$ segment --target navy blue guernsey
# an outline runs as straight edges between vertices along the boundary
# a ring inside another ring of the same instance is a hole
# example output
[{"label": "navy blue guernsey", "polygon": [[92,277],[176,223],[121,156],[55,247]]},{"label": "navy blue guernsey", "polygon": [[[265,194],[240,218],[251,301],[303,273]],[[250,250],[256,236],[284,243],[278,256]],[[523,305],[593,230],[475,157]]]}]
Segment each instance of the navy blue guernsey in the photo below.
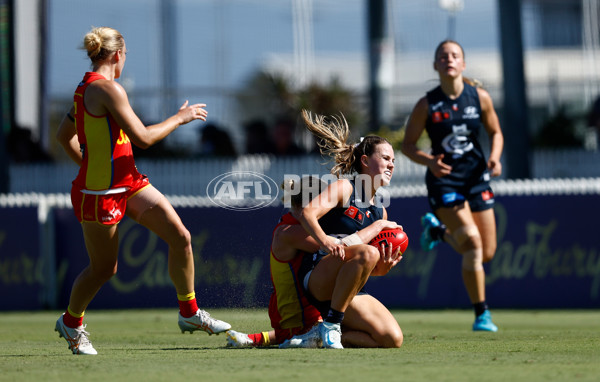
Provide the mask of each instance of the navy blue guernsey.
[{"label": "navy blue guernsey", "polygon": [[383,218],[383,207],[372,205],[365,206],[367,200],[363,200],[360,196],[357,199],[355,183],[351,181],[353,191],[349,201],[344,207],[337,207],[330,210],[329,212],[319,219],[319,223],[324,232],[329,235],[350,235],[368,226],[375,221]]},{"label": "navy blue guernsey", "polygon": [[486,159],[478,139],[481,128],[481,109],[479,96],[475,87],[465,83],[463,91],[459,97],[453,100],[448,97],[439,86],[425,94],[428,102],[428,115],[426,123],[426,130],[432,143],[432,155],[444,154],[443,162],[453,167],[450,175],[437,179],[428,168],[426,178],[427,184],[445,184],[459,186],[471,181],[478,182],[487,168]]}]

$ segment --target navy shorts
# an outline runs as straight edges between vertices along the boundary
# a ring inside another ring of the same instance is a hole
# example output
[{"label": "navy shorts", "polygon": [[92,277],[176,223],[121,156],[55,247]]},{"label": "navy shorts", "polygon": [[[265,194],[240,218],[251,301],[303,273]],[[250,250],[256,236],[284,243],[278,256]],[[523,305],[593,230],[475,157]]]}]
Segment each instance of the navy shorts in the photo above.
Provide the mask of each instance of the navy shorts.
[{"label": "navy shorts", "polygon": [[[299,280],[305,295],[310,303],[321,313],[322,317],[326,317],[329,311],[331,300],[323,301],[317,300],[308,290],[305,286],[304,280],[317,265],[327,254],[320,251],[313,254],[303,254],[302,262],[298,271],[298,280]],[[363,287],[356,295],[364,295],[368,294]]]},{"label": "navy shorts", "polygon": [[462,204],[467,200],[472,211],[477,212],[493,208],[495,202],[494,198],[494,194],[488,181],[483,180],[477,183],[469,185],[469,184],[461,186],[440,184],[428,186],[428,201],[433,212],[440,208],[450,208]]}]

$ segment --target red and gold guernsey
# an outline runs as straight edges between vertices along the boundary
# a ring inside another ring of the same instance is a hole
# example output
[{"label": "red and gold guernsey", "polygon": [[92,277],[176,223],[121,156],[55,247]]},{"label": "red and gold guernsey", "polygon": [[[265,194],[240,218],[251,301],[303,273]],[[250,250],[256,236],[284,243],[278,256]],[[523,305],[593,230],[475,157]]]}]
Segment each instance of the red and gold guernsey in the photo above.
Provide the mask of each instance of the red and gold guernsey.
[{"label": "red and gold guernsey", "polygon": [[96,191],[113,190],[125,187],[131,187],[133,180],[140,176],[135,165],[131,143],[128,137],[110,114],[100,115],[93,115],[84,107],[84,95],[88,86],[97,80],[106,78],[96,72],[86,72],[83,79],[79,84],[74,94],[75,124],[80,145],[82,149],[83,159],[79,172],[72,184],[85,190]]},{"label": "red and gold guernsey", "polygon": [[[271,324],[274,329],[290,329],[300,327],[310,327],[321,318],[319,311],[313,306],[308,301],[304,295],[302,287],[302,280],[298,280],[298,272],[303,256],[299,255],[290,261],[284,262],[277,259],[274,255],[271,248],[270,257],[270,267],[271,279],[274,291],[271,295],[269,306],[269,315],[271,320]],[[301,224],[289,213],[283,215],[273,232],[281,225],[286,224]]]}]

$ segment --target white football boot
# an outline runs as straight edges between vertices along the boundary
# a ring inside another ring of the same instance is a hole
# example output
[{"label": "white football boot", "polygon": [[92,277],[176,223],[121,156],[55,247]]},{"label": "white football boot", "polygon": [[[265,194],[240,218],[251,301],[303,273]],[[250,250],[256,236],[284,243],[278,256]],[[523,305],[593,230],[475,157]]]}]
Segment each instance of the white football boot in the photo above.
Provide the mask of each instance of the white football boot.
[{"label": "white football boot", "polygon": [[185,318],[179,314],[178,324],[182,332],[183,333],[188,332],[192,333],[193,331],[200,330],[207,332],[209,335],[222,333],[232,328],[229,323],[212,318],[208,312],[198,309],[195,315],[191,317]]},{"label": "white football boot", "polygon": [[254,342],[250,339],[248,335],[244,333],[231,330],[226,331],[227,339],[227,347],[235,347],[239,348],[246,347],[250,347],[254,346]]},{"label": "white football boot", "polygon": [[282,344],[279,345],[279,348],[283,349],[290,348],[319,348],[322,346],[322,342],[320,333],[319,329],[319,325],[314,325],[309,331],[304,334],[295,336],[290,339],[285,340]]},{"label": "white football boot", "polygon": [[69,345],[68,346],[71,351],[75,354],[88,355],[96,355],[97,351],[93,347],[88,337],[89,333],[85,329],[86,326],[82,325],[77,328],[70,328],[64,325],[63,318],[64,314],[56,321],[55,331],[59,332],[59,337],[65,338]]},{"label": "white football boot", "polygon": [[341,324],[338,323],[322,322],[318,327],[323,346],[323,348],[339,349],[343,349],[341,342]]}]

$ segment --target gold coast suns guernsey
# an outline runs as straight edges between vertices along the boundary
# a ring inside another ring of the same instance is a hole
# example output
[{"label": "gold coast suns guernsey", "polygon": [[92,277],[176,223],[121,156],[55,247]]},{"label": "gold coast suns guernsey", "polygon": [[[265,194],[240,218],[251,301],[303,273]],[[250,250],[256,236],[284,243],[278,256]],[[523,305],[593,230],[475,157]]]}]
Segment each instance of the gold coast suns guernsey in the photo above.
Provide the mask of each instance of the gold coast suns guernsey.
[{"label": "gold coast suns guernsey", "polygon": [[79,141],[83,156],[83,160],[77,178],[73,181],[74,185],[86,190],[99,191],[131,186],[133,179],[140,177],[135,165],[131,144],[128,137],[110,114],[100,115],[94,115],[88,112],[84,105],[84,95],[87,88],[94,81],[106,78],[99,74],[94,72],[87,72],[74,93],[75,124]]},{"label": "gold coast suns guernsey", "polygon": [[[292,260],[285,262],[278,260],[274,255],[271,248],[270,259],[270,267],[271,279],[274,290],[271,296],[269,307],[269,315],[271,320],[271,324],[274,329],[288,329],[312,325],[320,319],[320,314],[318,310],[308,302],[303,293],[301,284],[303,280],[298,280],[298,270],[302,261],[302,255],[298,255]],[[283,216],[273,232],[282,224],[301,224],[289,212]]]}]

